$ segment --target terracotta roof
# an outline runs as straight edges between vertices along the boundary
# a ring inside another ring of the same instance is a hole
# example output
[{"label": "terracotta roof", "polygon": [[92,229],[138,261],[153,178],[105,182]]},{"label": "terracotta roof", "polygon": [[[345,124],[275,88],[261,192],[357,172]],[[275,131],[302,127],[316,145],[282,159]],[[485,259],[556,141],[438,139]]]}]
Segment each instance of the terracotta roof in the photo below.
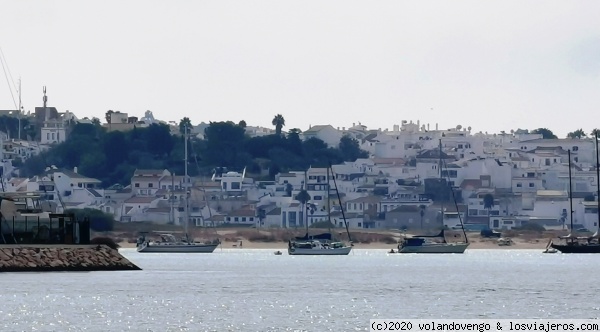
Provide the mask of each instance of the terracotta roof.
[{"label": "terracotta roof", "polygon": [[157,199],[158,198],[152,197],[134,196],[124,201],[124,203],[150,203],[153,201]]},{"label": "terracotta roof", "polygon": [[405,164],[405,160],[401,158],[374,158],[372,159],[375,165],[380,165],[384,164],[391,165],[403,165]]},{"label": "terracotta roof", "polygon": [[418,206],[414,205],[401,205],[390,211],[391,212],[409,212],[414,213],[412,212],[417,212],[421,209]]},{"label": "terracotta roof", "polygon": [[171,209],[167,207],[158,207],[156,208],[149,208],[145,211],[148,212],[158,212],[160,213],[171,212]]},{"label": "terracotta roof", "polygon": [[256,216],[256,212],[255,210],[247,209],[240,209],[238,210],[232,211],[228,213],[228,216],[235,216],[248,217],[252,217]]},{"label": "terracotta roof", "polygon": [[361,197],[351,200],[350,200],[345,203],[379,203],[382,199],[382,197],[378,196],[363,196],[365,197]]},{"label": "terracotta roof", "polygon": [[136,169],[134,172],[134,176],[162,176],[164,171],[165,170],[151,169]]}]

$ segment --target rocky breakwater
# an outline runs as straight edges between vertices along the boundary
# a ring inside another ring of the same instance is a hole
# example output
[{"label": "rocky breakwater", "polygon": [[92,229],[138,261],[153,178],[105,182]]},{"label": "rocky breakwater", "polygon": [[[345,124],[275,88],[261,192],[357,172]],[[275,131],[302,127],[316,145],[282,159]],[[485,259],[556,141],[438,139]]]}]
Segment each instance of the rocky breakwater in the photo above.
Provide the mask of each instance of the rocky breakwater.
[{"label": "rocky breakwater", "polygon": [[112,249],[105,245],[75,245],[71,246],[49,245],[45,246],[41,245],[0,245],[0,272],[34,272],[57,271],[107,271],[130,270],[142,270],[122,256],[117,249]]}]

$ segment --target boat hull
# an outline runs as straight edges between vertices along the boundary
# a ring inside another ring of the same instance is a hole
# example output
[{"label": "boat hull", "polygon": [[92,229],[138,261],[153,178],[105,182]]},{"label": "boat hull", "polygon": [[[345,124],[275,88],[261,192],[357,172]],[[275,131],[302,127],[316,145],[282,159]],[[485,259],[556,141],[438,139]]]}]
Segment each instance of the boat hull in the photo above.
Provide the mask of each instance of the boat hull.
[{"label": "boat hull", "polygon": [[345,247],[335,248],[288,248],[288,254],[291,255],[347,255],[351,252],[352,248],[350,245]]},{"label": "boat hull", "polygon": [[417,246],[403,246],[399,247],[398,253],[417,253],[440,254],[461,254],[465,252],[469,245],[469,243],[434,243]]},{"label": "boat hull", "polygon": [[219,244],[174,244],[170,245],[154,244],[143,244],[137,247],[137,251],[141,253],[212,253],[217,248]]},{"label": "boat hull", "polygon": [[600,254],[600,245],[579,245],[551,244],[551,247],[561,252],[562,253],[579,253],[583,254],[587,253],[594,254]]}]

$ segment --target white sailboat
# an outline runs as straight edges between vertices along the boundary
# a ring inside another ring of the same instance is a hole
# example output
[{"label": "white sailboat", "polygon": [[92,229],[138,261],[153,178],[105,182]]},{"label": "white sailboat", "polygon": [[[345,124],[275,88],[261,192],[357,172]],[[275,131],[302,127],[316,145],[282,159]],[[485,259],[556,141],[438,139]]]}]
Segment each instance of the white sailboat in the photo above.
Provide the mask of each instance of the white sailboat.
[{"label": "white sailboat", "polygon": [[[350,241],[350,245],[340,241],[334,241],[333,237],[331,233],[326,233],[315,235],[309,235],[308,228],[308,224],[306,218],[306,213],[304,213],[304,220],[306,227],[306,235],[302,237],[296,237],[295,239],[288,242],[288,255],[348,255],[351,251],[353,246],[345,216],[343,206],[340,198],[332,168],[330,163],[327,169],[327,178],[329,177],[329,171],[331,170],[336,191],[348,237]],[[327,201],[329,198],[329,194],[330,190],[329,185],[329,179],[327,179]],[[327,214],[331,214],[329,210]]]},{"label": "white sailboat", "polygon": [[146,239],[145,234],[147,233],[142,233],[137,244],[137,251],[141,253],[212,253],[220,245],[220,241],[217,239],[211,242],[205,243],[196,242],[192,239],[190,240],[188,231],[189,217],[189,188],[187,183],[188,179],[188,172],[187,168],[188,158],[188,150],[187,152],[188,139],[187,124],[184,128],[184,152],[185,156],[184,161],[185,176],[184,177],[186,191],[185,204],[184,237],[178,240],[172,233],[159,233],[160,240],[151,241]]}]

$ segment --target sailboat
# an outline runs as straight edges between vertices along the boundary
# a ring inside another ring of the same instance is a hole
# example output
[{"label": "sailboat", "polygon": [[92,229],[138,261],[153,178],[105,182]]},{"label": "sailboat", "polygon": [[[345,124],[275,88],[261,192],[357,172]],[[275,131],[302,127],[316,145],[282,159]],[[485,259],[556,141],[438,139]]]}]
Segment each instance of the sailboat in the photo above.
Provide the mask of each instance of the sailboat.
[{"label": "sailboat", "polygon": [[[335,241],[331,233],[331,232],[314,235],[309,235],[308,229],[308,225],[306,217],[306,213],[304,213],[304,219],[306,227],[306,235],[302,237],[296,237],[295,239],[288,242],[288,255],[348,255],[351,251],[353,246],[347,222],[345,217],[344,210],[331,164],[328,165],[327,172],[327,178],[329,178],[329,172],[331,171],[335,188],[343,219],[350,243],[349,245],[341,241]],[[327,181],[327,199],[329,202],[329,194],[330,192],[329,181]],[[328,209],[328,215],[330,218],[330,209]]]},{"label": "sailboat", "polygon": [[[404,239],[398,246],[398,253],[428,253],[439,254],[452,253],[461,254],[465,252],[469,245],[468,239],[460,213],[458,214],[465,241],[466,242],[447,242],[444,229],[442,229],[438,235],[417,235]],[[439,163],[440,175],[440,183],[442,183],[442,149],[441,138],[439,144],[439,151],[440,159]],[[451,187],[454,202],[456,206],[457,204],[454,194],[454,192]],[[443,204],[441,208],[442,222],[444,215]],[[437,239],[440,241],[433,241],[433,239]]]},{"label": "sailboat", "polygon": [[217,239],[214,241],[207,243],[200,243],[190,239],[188,231],[189,217],[189,189],[187,185],[188,177],[188,171],[187,167],[188,159],[188,151],[187,147],[188,143],[188,138],[187,126],[184,127],[184,146],[185,144],[184,152],[185,156],[184,161],[185,176],[184,177],[186,192],[185,202],[184,237],[178,240],[172,233],[159,233],[161,240],[159,241],[150,241],[145,238],[146,233],[142,233],[138,239],[137,244],[137,251],[141,253],[212,253],[220,245],[220,241]]},{"label": "sailboat", "polygon": [[[595,233],[589,237],[578,237],[574,234],[573,221],[572,192],[572,188],[571,163],[570,150],[568,150],[569,166],[569,190],[570,212],[570,234],[559,238],[565,241],[560,244],[551,243],[550,246],[562,253],[600,253],[600,236],[599,232],[600,228],[600,209],[597,209],[598,223],[598,227]],[[596,162],[597,188],[597,193],[600,195],[600,172],[599,165],[600,167],[598,147],[598,136],[596,132],[595,136],[596,144]],[[600,196],[598,198],[600,201]]]}]

